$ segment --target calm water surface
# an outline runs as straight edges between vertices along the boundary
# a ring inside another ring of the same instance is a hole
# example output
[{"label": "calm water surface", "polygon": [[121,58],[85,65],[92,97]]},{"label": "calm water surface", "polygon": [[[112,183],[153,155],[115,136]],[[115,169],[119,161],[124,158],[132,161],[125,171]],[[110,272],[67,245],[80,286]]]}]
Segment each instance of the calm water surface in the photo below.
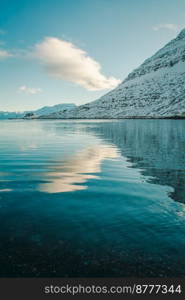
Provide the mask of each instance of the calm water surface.
[{"label": "calm water surface", "polygon": [[15,121],[0,121],[0,276],[12,277],[25,276],[52,277],[59,276],[79,277],[98,276],[137,276],[141,277],[166,276],[185,276],[185,120],[132,120],[110,121]]}]

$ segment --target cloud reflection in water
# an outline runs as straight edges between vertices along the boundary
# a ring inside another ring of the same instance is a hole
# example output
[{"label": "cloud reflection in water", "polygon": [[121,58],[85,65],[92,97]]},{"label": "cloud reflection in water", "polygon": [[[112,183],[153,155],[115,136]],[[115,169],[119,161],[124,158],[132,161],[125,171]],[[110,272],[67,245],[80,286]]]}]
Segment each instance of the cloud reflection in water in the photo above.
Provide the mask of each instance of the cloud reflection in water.
[{"label": "cloud reflection in water", "polygon": [[101,173],[101,164],[103,160],[108,159],[113,159],[119,157],[119,153],[116,147],[105,145],[96,145],[98,146],[89,147],[79,152],[70,159],[67,160],[60,165],[54,168],[55,169],[44,174],[44,177],[47,178],[51,182],[38,185],[38,190],[42,192],[53,193],[57,193],[74,191],[87,189],[87,185],[85,185],[88,179],[98,179],[97,173]]}]

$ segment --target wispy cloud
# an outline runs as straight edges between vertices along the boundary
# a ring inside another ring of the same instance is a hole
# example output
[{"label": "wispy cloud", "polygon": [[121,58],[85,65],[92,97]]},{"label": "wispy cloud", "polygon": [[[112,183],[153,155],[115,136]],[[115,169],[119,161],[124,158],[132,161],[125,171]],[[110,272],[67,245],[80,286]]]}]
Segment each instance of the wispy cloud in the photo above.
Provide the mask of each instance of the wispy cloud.
[{"label": "wispy cloud", "polygon": [[47,37],[40,43],[35,46],[34,52],[34,56],[38,58],[43,65],[47,73],[57,78],[69,81],[80,85],[89,90],[99,90],[115,88],[121,81],[113,77],[107,77],[101,73],[101,65],[87,54],[84,50],[78,48],[73,44],[64,40],[58,39],[59,38]]},{"label": "wispy cloud", "polygon": [[32,88],[28,87],[25,85],[21,86],[20,86],[18,90],[19,92],[33,95],[36,94],[43,92],[42,91],[42,89],[40,88]]},{"label": "wispy cloud", "polygon": [[9,51],[0,49],[0,60],[2,60],[12,56],[12,55]]},{"label": "wispy cloud", "polygon": [[2,40],[0,40],[0,46],[4,46],[5,44],[6,43]]},{"label": "wispy cloud", "polygon": [[177,24],[169,23],[165,23],[163,24],[159,24],[152,27],[154,31],[158,31],[162,29],[168,29],[166,30],[176,31],[174,32],[178,31],[179,28]]},{"label": "wispy cloud", "polygon": [[0,35],[4,35],[6,33],[5,30],[1,29],[0,30]]}]

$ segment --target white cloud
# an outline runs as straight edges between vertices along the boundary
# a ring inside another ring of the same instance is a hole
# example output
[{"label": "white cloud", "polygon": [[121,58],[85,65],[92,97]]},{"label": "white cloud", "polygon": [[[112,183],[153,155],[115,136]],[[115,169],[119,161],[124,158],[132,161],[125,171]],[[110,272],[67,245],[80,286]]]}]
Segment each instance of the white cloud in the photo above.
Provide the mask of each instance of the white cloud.
[{"label": "white cloud", "polygon": [[113,77],[107,77],[101,73],[101,65],[87,54],[85,51],[78,48],[71,43],[57,38],[49,37],[43,41],[35,46],[34,52],[34,56],[40,60],[48,74],[60,79],[66,80],[80,85],[89,90],[96,90],[109,89],[113,88],[119,84],[121,81]]},{"label": "white cloud", "polygon": [[31,95],[37,94],[42,92],[42,89],[38,88],[31,88],[24,85],[22,86],[20,86],[18,90],[20,92],[28,94],[33,94]]},{"label": "white cloud", "polygon": [[2,60],[12,56],[13,55],[6,50],[1,50],[0,48],[0,60]]},{"label": "white cloud", "polygon": [[172,23],[164,23],[166,24],[162,24],[156,25],[152,27],[154,31],[159,31],[161,29],[165,29],[174,31],[178,31],[178,29],[179,29],[177,25]]}]

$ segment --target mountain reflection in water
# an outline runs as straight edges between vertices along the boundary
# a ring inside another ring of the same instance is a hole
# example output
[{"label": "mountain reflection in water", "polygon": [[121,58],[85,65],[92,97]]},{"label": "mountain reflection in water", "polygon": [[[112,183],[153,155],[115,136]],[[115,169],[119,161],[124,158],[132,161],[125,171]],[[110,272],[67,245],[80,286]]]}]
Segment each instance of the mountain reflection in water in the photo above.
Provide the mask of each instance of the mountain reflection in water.
[{"label": "mountain reflection in water", "polygon": [[148,177],[150,182],[170,186],[175,190],[170,195],[174,200],[185,203],[185,120],[126,120],[126,121],[103,123],[99,126],[95,126],[91,128],[97,135],[105,140],[114,144],[118,148],[122,155],[126,157],[132,163],[132,167],[142,170],[142,174]]}]

